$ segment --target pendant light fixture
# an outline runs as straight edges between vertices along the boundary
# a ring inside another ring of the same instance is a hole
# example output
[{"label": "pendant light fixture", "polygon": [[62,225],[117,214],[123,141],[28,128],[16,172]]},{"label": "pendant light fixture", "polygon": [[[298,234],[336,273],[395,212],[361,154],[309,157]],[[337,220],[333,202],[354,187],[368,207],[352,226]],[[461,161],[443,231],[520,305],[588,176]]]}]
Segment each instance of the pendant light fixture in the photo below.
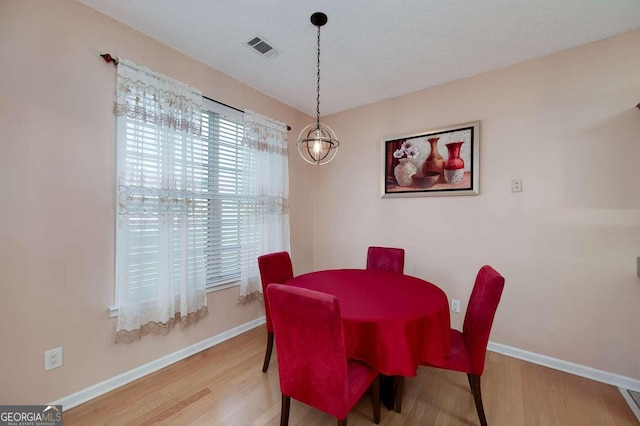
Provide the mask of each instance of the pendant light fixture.
[{"label": "pendant light fixture", "polygon": [[317,34],[317,93],[316,122],[305,127],[300,134],[297,143],[298,150],[303,159],[308,162],[315,165],[323,165],[328,163],[335,158],[340,143],[332,129],[325,125],[320,123],[320,28],[327,23],[327,16],[323,13],[317,12],[311,15],[311,22],[318,27]]}]

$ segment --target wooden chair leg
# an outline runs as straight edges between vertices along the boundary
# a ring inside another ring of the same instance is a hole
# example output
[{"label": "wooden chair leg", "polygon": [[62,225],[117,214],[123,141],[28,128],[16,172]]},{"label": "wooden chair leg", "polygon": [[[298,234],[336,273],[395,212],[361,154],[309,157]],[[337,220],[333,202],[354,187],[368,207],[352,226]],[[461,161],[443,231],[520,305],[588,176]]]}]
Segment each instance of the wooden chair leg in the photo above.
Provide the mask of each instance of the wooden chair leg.
[{"label": "wooden chair leg", "polygon": [[481,382],[480,380],[481,376],[477,375],[471,374],[470,379],[476,407],[481,426],[487,426],[487,423],[484,411],[481,393]]},{"label": "wooden chair leg", "polygon": [[473,394],[473,386],[472,382],[471,375],[470,373],[467,373],[468,382],[470,387],[470,390]]},{"label": "wooden chair leg", "polygon": [[339,418],[338,420],[338,426],[347,426],[347,418],[340,420]]},{"label": "wooden chair leg", "polygon": [[288,426],[289,417],[290,405],[290,397],[286,396],[282,393],[281,417],[280,426]]},{"label": "wooden chair leg", "polygon": [[375,425],[380,423],[380,405],[381,407],[380,399],[380,382],[379,375],[377,375],[374,381],[371,386],[371,391],[373,410],[373,417]]},{"label": "wooden chair leg", "polygon": [[395,412],[400,413],[401,414],[404,383],[404,376],[394,376],[394,384],[395,406]]},{"label": "wooden chair leg", "polygon": [[274,339],[274,333],[272,332],[268,332],[267,337],[267,345],[264,362],[263,365],[262,372],[267,372],[268,367],[269,365],[273,347]]}]

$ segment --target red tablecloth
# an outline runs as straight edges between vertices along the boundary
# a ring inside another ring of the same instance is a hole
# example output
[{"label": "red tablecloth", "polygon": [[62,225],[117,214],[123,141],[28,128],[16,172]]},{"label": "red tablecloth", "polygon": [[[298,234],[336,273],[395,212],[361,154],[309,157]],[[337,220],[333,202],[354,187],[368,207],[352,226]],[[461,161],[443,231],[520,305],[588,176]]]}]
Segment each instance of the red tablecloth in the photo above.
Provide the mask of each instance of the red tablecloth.
[{"label": "red tablecloth", "polygon": [[302,275],[289,280],[286,284],[315,290],[335,295],[339,300],[342,314],[347,354],[349,358],[365,361],[379,372],[391,376],[416,376],[417,367],[423,362],[435,365],[444,365],[449,347],[450,331],[450,320],[447,297],[440,288],[421,279],[391,272],[345,269],[320,271]]}]

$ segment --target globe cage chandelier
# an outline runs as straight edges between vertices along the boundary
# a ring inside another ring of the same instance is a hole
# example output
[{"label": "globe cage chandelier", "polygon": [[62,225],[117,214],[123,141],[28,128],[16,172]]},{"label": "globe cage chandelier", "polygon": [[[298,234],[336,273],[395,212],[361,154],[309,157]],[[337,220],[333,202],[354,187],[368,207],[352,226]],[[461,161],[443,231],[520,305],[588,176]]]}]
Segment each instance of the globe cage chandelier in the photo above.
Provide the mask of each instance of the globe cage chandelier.
[{"label": "globe cage chandelier", "polygon": [[326,125],[320,123],[320,28],[327,23],[327,16],[323,13],[317,12],[312,14],[310,19],[313,24],[318,27],[317,34],[317,77],[316,122],[305,127],[301,132],[298,138],[297,144],[298,150],[302,158],[309,163],[316,165],[323,165],[328,163],[334,159],[337,153],[340,142],[338,141],[334,131]]}]

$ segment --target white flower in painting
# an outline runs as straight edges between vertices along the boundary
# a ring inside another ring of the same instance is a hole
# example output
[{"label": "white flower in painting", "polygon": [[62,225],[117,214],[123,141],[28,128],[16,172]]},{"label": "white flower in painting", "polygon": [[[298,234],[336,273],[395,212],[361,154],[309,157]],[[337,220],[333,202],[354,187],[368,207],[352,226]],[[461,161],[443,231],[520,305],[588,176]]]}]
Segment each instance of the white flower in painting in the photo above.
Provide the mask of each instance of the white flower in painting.
[{"label": "white flower in painting", "polygon": [[418,150],[414,147],[412,145],[412,147],[406,150],[405,151],[408,159],[414,160],[417,158],[418,154]]},{"label": "white flower in painting", "polygon": [[419,154],[419,152],[417,148],[412,141],[404,140],[400,148],[394,151],[393,156],[398,159],[400,159],[406,156],[409,160],[415,160]]},{"label": "white flower in painting", "polygon": [[407,141],[409,140],[405,141],[404,141],[402,145],[402,149],[405,150],[406,153],[409,149],[414,147],[414,143],[411,141]]}]

